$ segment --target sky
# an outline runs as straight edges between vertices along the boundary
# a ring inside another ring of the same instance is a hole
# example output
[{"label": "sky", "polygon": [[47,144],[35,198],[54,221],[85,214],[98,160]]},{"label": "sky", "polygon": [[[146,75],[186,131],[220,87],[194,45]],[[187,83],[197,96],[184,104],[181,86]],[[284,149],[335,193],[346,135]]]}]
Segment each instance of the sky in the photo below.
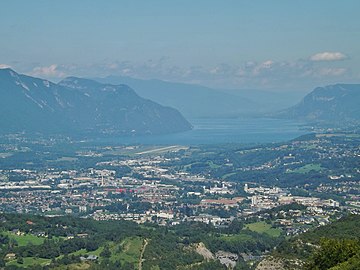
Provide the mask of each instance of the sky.
[{"label": "sky", "polygon": [[277,90],[282,91],[306,91],[315,87],[335,83],[360,83],[360,0],[304,0],[300,1],[282,0],[178,0],[105,0],[70,0],[35,1],[1,0],[0,5],[0,68],[10,67],[18,72],[51,80],[56,82],[67,76],[98,77],[118,75],[144,79],[153,79],[200,84],[216,88]]}]

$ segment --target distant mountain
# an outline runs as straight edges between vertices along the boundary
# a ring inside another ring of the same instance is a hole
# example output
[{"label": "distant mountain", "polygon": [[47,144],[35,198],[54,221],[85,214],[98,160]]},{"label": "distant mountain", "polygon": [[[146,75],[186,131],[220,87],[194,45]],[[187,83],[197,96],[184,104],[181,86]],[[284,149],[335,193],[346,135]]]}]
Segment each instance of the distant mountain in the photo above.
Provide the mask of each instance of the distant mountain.
[{"label": "distant mountain", "polygon": [[47,131],[57,132],[62,129],[66,130],[74,127],[74,123],[67,118],[68,110],[76,103],[80,103],[87,98],[71,90],[66,89],[46,80],[21,75],[10,69],[0,69],[0,132],[7,132],[30,131]]},{"label": "distant mountain", "polygon": [[246,98],[255,102],[257,106],[252,109],[257,110],[262,113],[266,112],[265,113],[273,111],[278,111],[286,108],[299,102],[308,92],[296,90],[286,91],[261,90],[255,89],[226,89],[222,90],[218,90],[226,93]]},{"label": "distant mountain", "polygon": [[169,82],[158,80],[144,80],[118,76],[109,76],[105,78],[96,78],[95,80],[103,83],[120,84],[126,84],[132,87],[141,96],[155,101],[163,105],[173,107],[179,110],[186,118],[217,117],[230,117],[237,116],[242,113],[252,111],[256,104],[256,103],[243,97],[225,93],[209,88],[201,86],[189,84]]},{"label": "distant mountain", "polygon": [[141,96],[155,101],[163,105],[170,106],[177,109],[188,118],[217,117],[236,117],[244,115],[260,115],[266,112],[273,111],[288,107],[290,104],[294,104],[300,99],[299,95],[295,95],[290,93],[276,93],[267,91],[253,90],[240,90],[214,89],[202,86],[191,84],[170,82],[158,80],[146,80],[120,76],[109,76],[104,78],[94,78],[94,80],[104,83],[119,84],[123,83],[132,87]]},{"label": "distant mountain", "polygon": [[162,106],[154,102],[140,97],[129,87],[125,85],[118,85],[102,84],[94,81],[70,77],[57,84],[37,78],[21,75],[10,69],[0,69],[0,132],[9,132],[26,131],[37,132],[85,132],[123,134],[156,134],[177,132],[191,129],[191,126],[177,110]]},{"label": "distant mountain", "polygon": [[360,120],[360,84],[337,84],[335,85],[331,85],[324,87],[320,87],[316,88],[310,93],[303,98],[301,102],[294,106],[280,112],[275,115],[279,117],[298,119],[316,122],[320,121],[325,122],[355,122]]}]

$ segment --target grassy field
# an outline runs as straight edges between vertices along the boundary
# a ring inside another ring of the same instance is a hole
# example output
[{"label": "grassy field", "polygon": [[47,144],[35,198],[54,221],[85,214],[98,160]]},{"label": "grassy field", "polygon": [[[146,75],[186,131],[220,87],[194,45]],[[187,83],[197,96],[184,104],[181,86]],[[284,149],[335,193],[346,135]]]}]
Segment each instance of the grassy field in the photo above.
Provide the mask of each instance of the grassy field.
[{"label": "grassy field", "polygon": [[141,252],[141,251],[143,244],[143,239],[139,237],[134,237],[130,238],[126,238],[120,245],[116,245],[109,248],[112,253],[111,257],[110,259],[114,261],[119,260],[125,263],[125,262],[129,263],[134,264],[138,263]]},{"label": "grassy field", "polygon": [[[102,246],[97,249],[97,250],[89,252],[85,249],[81,249],[71,253],[69,255],[79,256],[90,255],[95,255],[99,257],[101,252],[103,251],[104,247]],[[58,257],[56,258],[59,259],[63,257],[63,255],[62,255]]]},{"label": "grassy field", "polygon": [[309,171],[321,171],[323,169],[320,164],[308,164],[306,165],[301,167],[293,170],[289,172],[293,173],[297,173],[304,174],[311,172]]},{"label": "grassy field", "polygon": [[270,224],[268,224],[265,222],[254,222],[256,223],[247,224],[246,227],[247,228],[250,230],[255,232],[268,234],[270,236],[275,237],[279,237],[281,233],[281,230],[276,228],[272,228]]},{"label": "grassy field", "polygon": [[[143,244],[143,240],[139,237],[133,237],[131,238],[126,238],[123,242],[119,243],[111,242],[107,242],[107,246],[108,246],[111,253],[110,260],[114,262],[116,261],[120,261],[123,263],[130,263],[135,265],[138,263],[141,251]],[[71,253],[71,255],[79,256],[90,255],[95,255],[99,257],[101,253],[104,249],[104,245],[94,251],[88,252],[84,249],[79,250],[75,252]],[[62,256],[57,257],[61,258]]]},{"label": "grassy field", "polygon": [[91,264],[87,262],[82,262],[80,263],[76,263],[68,265],[64,265],[54,268],[54,270],[85,270],[89,268],[90,268]]},{"label": "grassy field", "polygon": [[7,235],[9,238],[13,239],[17,242],[19,246],[25,246],[31,243],[34,245],[42,245],[45,240],[45,238],[43,237],[39,237],[29,234],[21,235],[17,235],[10,232],[2,232],[3,235]]},{"label": "grassy field", "polygon": [[[108,245],[111,252],[110,260],[115,262],[116,261],[120,261],[123,263],[129,263],[134,265],[134,267],[137,267],[143,245],[143,239],[139,237],[132,237],[130,238],[126,238],[123,242],[119,243],[111,242],[107,242],[107,247]],[[21,236],[18,236],[9,232],[2,232],[5,234],[14,239],[18,242],[19,246],[25,246],[30,243],[32,243],[35,245],[39,245],[44,242],[45,238],[37,237],[29,234]],[[11,261],[6,264],[9,265],[13,265],[23,267],[27,267],[37,265],[45,265],[50,264],[51,260],[50,259],[46,259],[31,257],[23,258],[23,264],[18,264],[16,259]],[[89,252],[85,249],[81,249],[75,252],[68,254],[71,255],[79,256],[90,255],[95,255],[99,257],[101,253],[104,249],[104,246],[100,246],[97,250]],[[78,264],[71,265],[71,269],[85,269],[89,266],[83,263]],[[64,256],[62,255],[56,258],[60,259]]]},{"label": "grassy field", "polygon": [[225,235],[221,236],[221,239],[226,240],[224,241],[235,242],[235,241],[238,242],[251,240],[253,239],[252,236],[249,235],[245,233],[239,233],[241,234],[231,235]]},{"label": "grassy field", "polygon": [[7,263],[7,266],[14,265],[26,268],[27,267],[35,265],[39,265],[44,266],[50,264],[51,260],[51,259],[36,258],[32,257],[27,257],[23,258],[23,264],[18,264],[16,259]]}]

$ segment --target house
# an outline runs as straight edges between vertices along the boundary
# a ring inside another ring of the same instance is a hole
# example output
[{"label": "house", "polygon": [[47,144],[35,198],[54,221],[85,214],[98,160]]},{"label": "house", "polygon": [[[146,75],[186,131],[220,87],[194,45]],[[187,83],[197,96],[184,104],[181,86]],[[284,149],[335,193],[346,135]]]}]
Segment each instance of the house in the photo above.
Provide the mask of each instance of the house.
[{"label": "house", "polygon": [[96,261],[98,258],[98,256],[90,254],[90,255],[85,256],[81,256],[80,259],[82,261]]},{"label": "house", "polygon": [[14,253],[9,253],[5,255],[5,260],[12,260],[16,259],[16,254]]}]

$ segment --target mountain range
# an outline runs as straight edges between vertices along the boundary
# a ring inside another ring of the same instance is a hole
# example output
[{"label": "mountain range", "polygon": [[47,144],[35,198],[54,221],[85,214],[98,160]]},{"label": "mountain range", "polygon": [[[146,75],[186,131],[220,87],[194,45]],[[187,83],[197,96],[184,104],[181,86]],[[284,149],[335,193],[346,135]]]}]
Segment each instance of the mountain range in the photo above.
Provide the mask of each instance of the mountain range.
[{"label": "mountain range", "polygon": [[134,90],[125,85],[102,84],[94,81],[72,77],[67,78],[57,84],[41,79],[19,74],[10,69],[0,69],[0,122],[1,132],[13,132],[26,131],[71,133],[76,132],[88,132],[105,134],[160,134],[184,131],[191,129],[191,124],[175,109],[163,106],[137,95]]},{"label": "mountain range", "polygon": [[233,117],[249,116],[281,118],[291,119],[309,122],[340,124],[356,122],[360,119],[360,84],[338,84],[322,87],[318,87],[309,93],[304,91],[275,92],[258,90],[214,89],[202,86],[190,84],[169,82],[158,80],[148,80],[138,79],[122,76],[109,76],[104,78],[96,78],[97,81],[114,84],[125,83],[133,87],[140,95],[165,105],[173,107],[177,109],[189,119],[205,117],[210,118],[222,117],[226,118]]},{"label": "mountain range", "polygon": [[[277,93],[254,90],[218,90],[196,85],[167,82],[156,80],[142,80],[125,77],[108,77],[95,80],[72,77],[68,77],[56,84],[50,81],[19,74],[10,69],[0,69],[0,133],[25,131],[74,134],[74,132],[98,134],[162,134],[178,132],[189,130],[193,127],[183,116],[188,118],[207,117],[211,118],[222,117],[238,117],[242,115],[263,116],[300,120],[308,122],[343,123],[358,123],[360,119],[360,84],[339,84],[316,88],[308,94],[296,105],[289,107],[292,101],[296,100],[295,95],[290,95],[280,98]],[[277,96],[280,102],[275,106]],[[131,85],[136,91],[131,88],[127,84]]]},{"label": "mountain range", "polygon": [[125,76],[110,76],[103,78],[94,78],[94,80],[104,83],[119,84],[126,84],[133,88],[141,96],[152,100],[166,106],[170,106],[177,109],[188,119],[199,118],[223,118],[245,116],[258,116],[268,112],[287,108],[291,104],[295,104],[304,96],[304,92],[297,91],[279,92],[266,91],[251,89],[216,89],[194,84],[172,82],[152,79],[152,80],[137,79]]},{"label": "mountain range", "polygon": [[336,84],[323,87],[317,87],[310,93],[303,98],[301,102],[289,108],[274,114],[275,117],[289,118],[313,122],[340,123],[349,123],[358,122],[360,119],[360,84]]}]

